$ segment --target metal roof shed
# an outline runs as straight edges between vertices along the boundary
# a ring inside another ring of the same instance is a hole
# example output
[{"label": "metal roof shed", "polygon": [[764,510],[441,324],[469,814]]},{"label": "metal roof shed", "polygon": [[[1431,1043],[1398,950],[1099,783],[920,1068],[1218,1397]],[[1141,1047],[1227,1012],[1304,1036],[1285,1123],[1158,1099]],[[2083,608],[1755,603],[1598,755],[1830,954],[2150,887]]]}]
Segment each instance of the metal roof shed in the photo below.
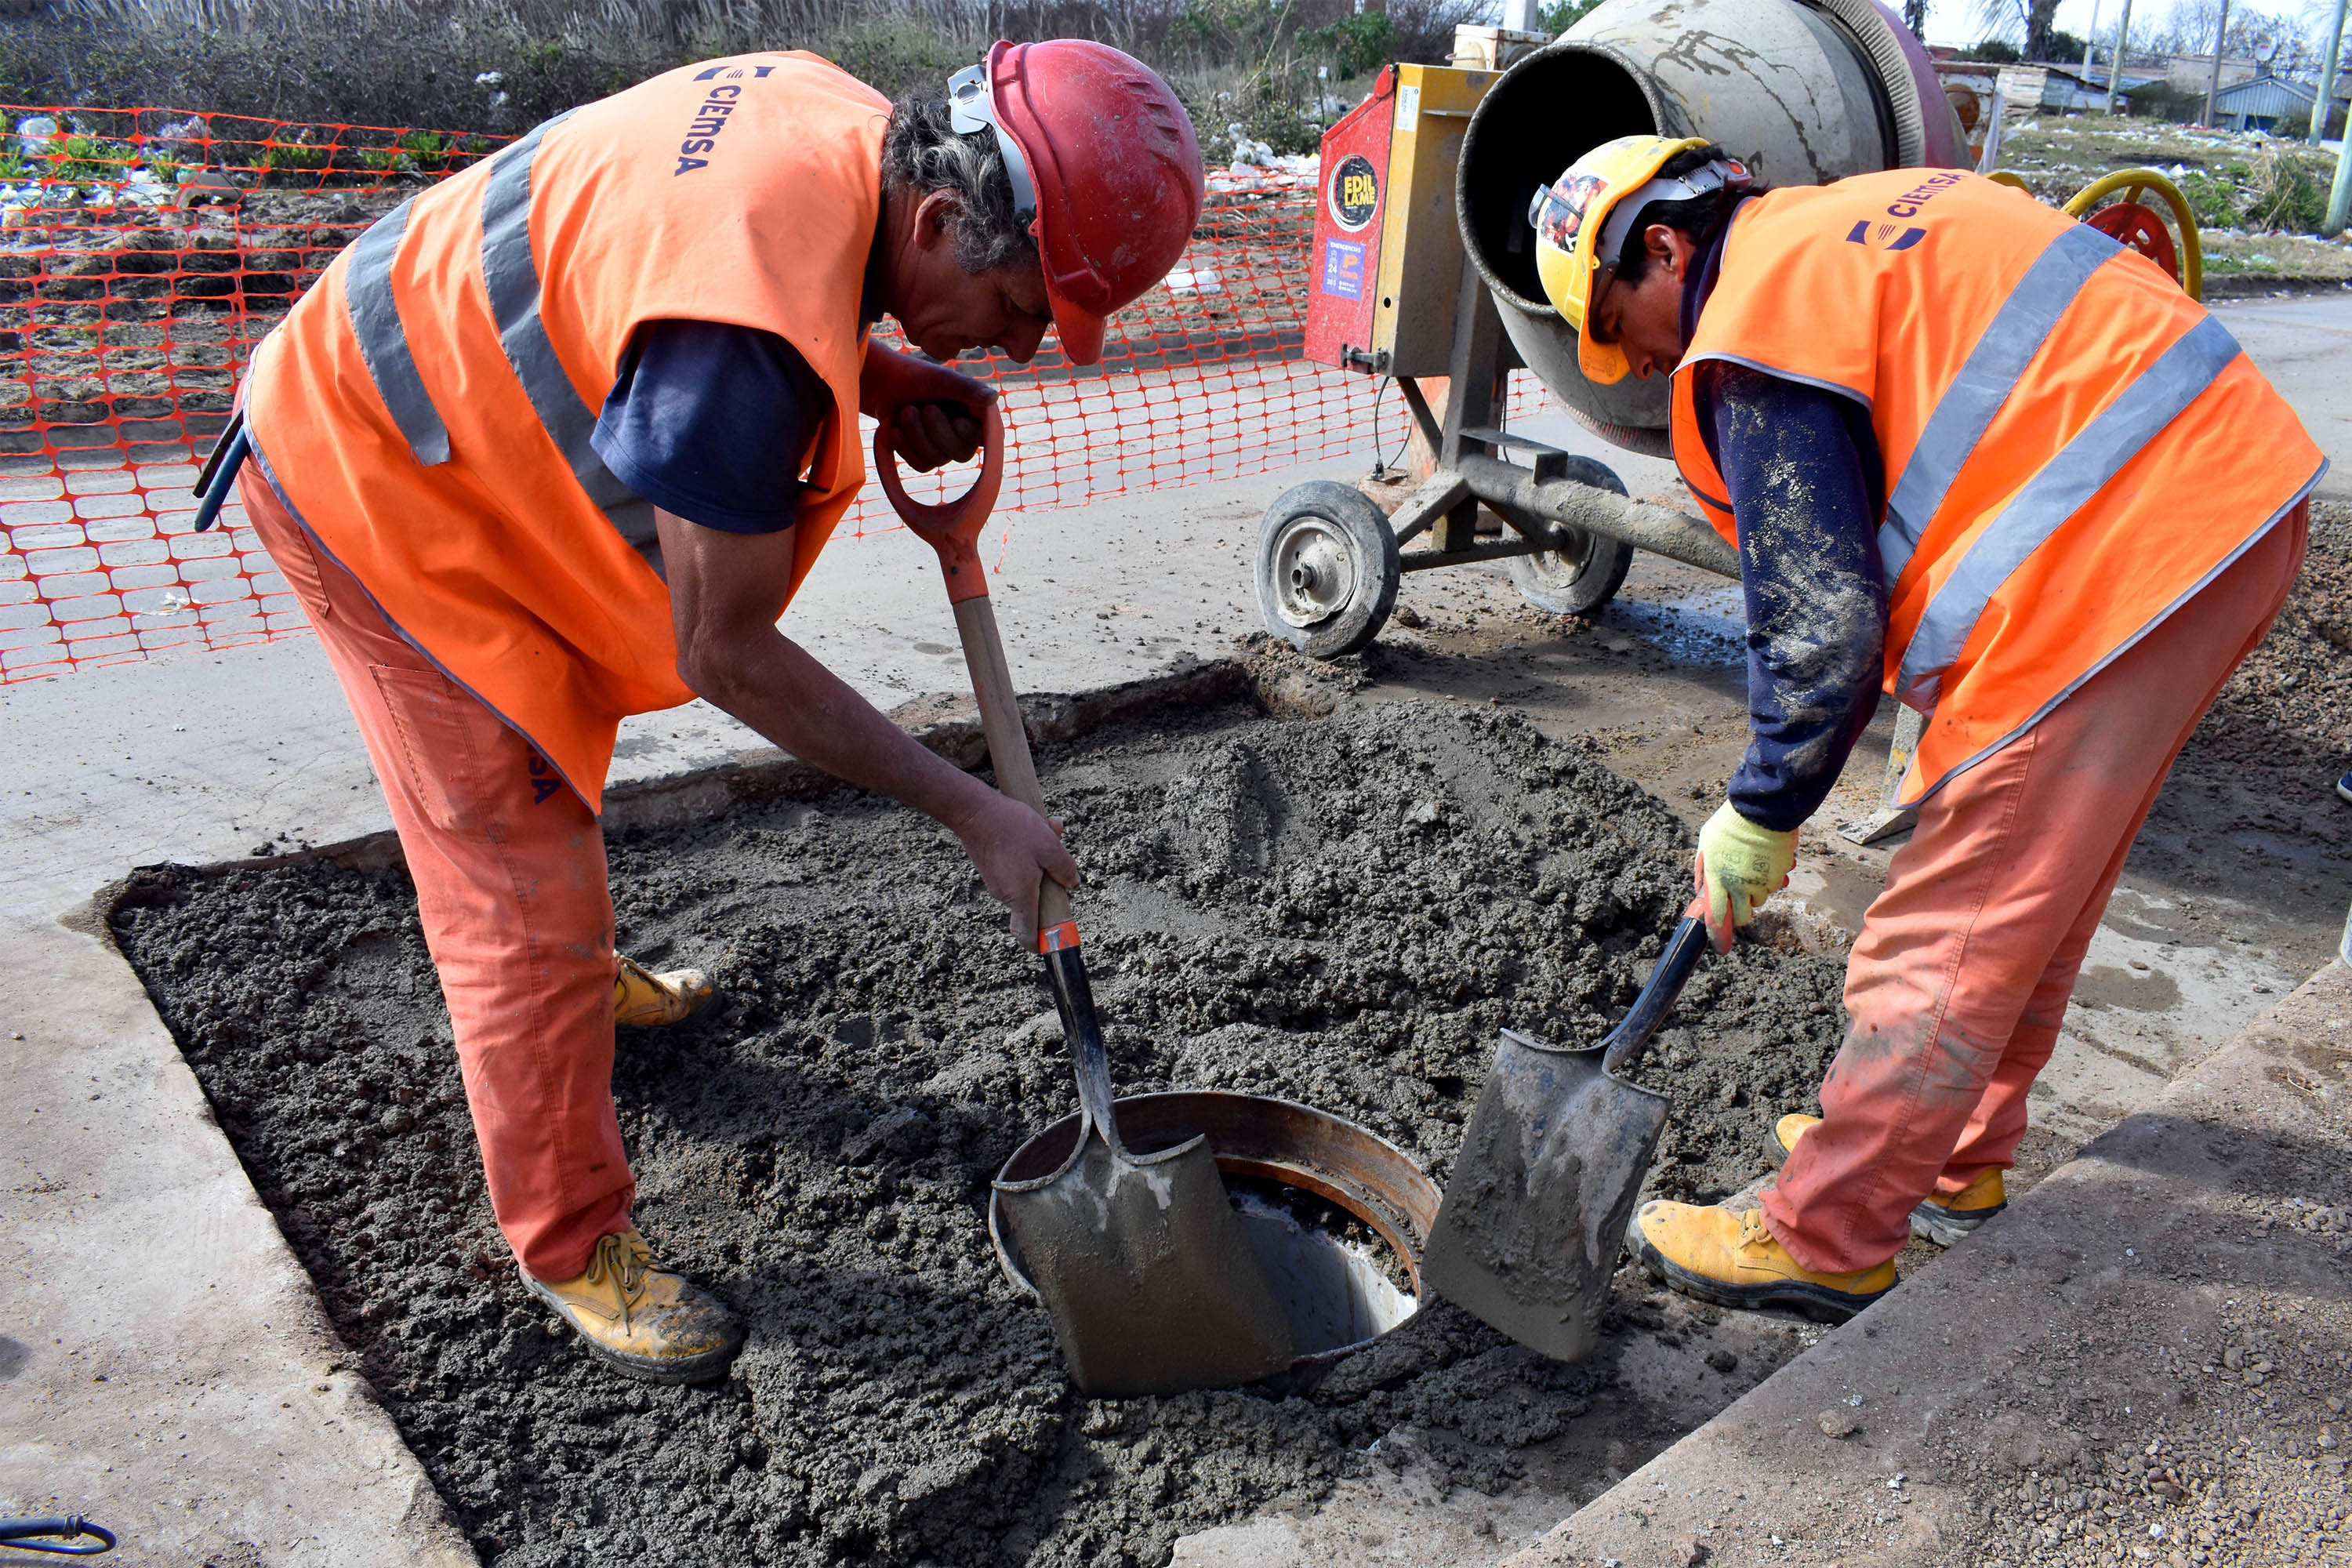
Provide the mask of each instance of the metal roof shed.
[{"label": "metal roof shed", "polygon": [[2316,93],[2316,87],[2267,75],[2224,86],[2215,97],[2214,119],[2217,124],[2237,131],[2258,130],[2273,132],[2284,124],[2292,129],[2307,126]]}]

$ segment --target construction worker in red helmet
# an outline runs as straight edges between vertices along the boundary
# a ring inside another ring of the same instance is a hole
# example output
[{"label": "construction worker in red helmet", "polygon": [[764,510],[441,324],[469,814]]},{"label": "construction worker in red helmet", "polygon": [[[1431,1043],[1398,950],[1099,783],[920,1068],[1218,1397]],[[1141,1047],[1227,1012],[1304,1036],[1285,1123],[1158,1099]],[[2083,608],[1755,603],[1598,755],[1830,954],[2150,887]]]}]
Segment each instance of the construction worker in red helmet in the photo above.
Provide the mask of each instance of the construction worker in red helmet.
[{"label": "construction worker in red helmet", "polygon": [[[1107,319],[1162,279],[1190,241],[1204,187],[1190,120],[1160,78],[1112,47],[1065,40],[995,47],[932,100],[890,101],[815,55],[760,52],[680,68],[559,117],[383,217],[350,247],[259,349],[230,439],[253,524],[309,615],[352,706],[396,824],[448,1009],[494,1210],[527,1283],[611,1365],[656,1382],[700,1382],[723,1374],[742,1331],[710,1293],[657,1264],[631,1218],[634,1190],[610,1091],[615,1023],[681,1018],[710,988],[696,972],[654,974],[616,956],[599,811],[620,719],[704,697],[794,756],[926,812],[958,836],[1016,932],[1033,931],[1040,878],[1076,881],[1057,827],[921,747],[782,633],[777,622],[864,481],[858,415],[890,423],[901,458],[925,470],[974,453],[992,392],[942,363],[985,346],[1027,363],[1050,331],[1075,364],[1098,361]],[[887,314],[927,359],[893,351],[870,334]]]},{"label": "construction worker in red helmet", "polygon": [[1892,1288],[1906,1234],[1949,1246],[2000,1211],[2032,1084],[2052,1052],[2085,949],[2166,772],[2234,667],[2262,639],[2294,581],[2307,535],[2306,499],[2326,463],[2295,416],[2221,326],[2151,260],[2011,187],[1958,170],[1906,169],[1766,194],[1717,146],[1642,135],[1597,146],[1535,197],[1530,212],[1547,296],[1580,335],[1580,366],[1591,380],[1671,375],[1673,452],[1695,501],[1739,555],[1748,616],[1751,745],[1698,841],[1694,873],[1718,949],[1788,878],[1802,824],[1820,805],[1885,691],[1927,717],[1898,797],[1919,812],[1853,946],[1845,994],[1850,1030],[1821,1090],[1822,1116],[1783,1115],[1773,1131],[1786,1162],[1757,1209],[1653,1201],[1637,1214],[1628,1240],[1638,1260],[1677,1289],[1719,1304],[1847,1317]]}]

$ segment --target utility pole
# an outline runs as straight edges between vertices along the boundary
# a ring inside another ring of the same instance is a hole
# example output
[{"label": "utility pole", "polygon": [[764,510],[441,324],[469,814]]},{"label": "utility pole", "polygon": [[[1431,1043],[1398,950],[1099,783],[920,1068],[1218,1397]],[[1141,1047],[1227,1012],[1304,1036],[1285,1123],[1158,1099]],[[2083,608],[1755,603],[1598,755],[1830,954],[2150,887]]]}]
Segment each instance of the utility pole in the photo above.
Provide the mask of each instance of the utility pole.
[{"label": "utility pole", "polygon": [[2095,50],[2095,40],[2098,9],[2098,0],[2094,0],[2094,6],[2090,22],[2085,37],[2085,47],[2082,65],[2086,74],[2091,68]]},{"label": "utility pole", "polygon": [[[2310,124],[2310,140],[2315,142],[2324,141],[2346,25],[2347,8],[2352,8],[2352,0],[2338,0],[2325,55],[2321,64],[2318,91]],[[2352,126],[2347,126],[2347,137],[2352,137]]]},{"label": "utility pole", "polygon": [[2340,149],[2335,172],[2326,212],[2321,228],[2321,237],[2333,237],[2344,233],[2352,216],[2352,126],[2347,126],[2347,131]]},{"label": "utility pole", "polygon": [[2220,22],[2217,28],[2216,42],[2208,91],[2200,123],[2209,128],[2212,126],[2225,50],[2230,0],[2221,0]]},{"label": "utility pole", "polygon": [[2107,88],[2108,110],[2114,113],[2118,92],[2120,72],[2127,47],[2128,32],[2132,10],[2132,0],[2126,0],[2118,31],[2118,37],[2111,62]]}]

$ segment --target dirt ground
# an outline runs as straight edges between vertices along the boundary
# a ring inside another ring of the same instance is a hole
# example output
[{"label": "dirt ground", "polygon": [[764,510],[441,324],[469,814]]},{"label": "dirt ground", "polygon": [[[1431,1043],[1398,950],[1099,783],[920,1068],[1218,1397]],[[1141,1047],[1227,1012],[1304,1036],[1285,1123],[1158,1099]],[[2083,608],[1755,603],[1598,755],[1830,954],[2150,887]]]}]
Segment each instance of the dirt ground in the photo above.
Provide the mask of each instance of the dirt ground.
[{"label": "dirt ground", "polygon": [[[907,811],[850,793],[619,839],[611,849],[622,945],[643,959],[712,964],[720,1000],[688,1026],[624,1033],[614,1089],[640,1182],[638,1215],[661,1258],[715,1288],[750,1321],[749,1348],[716,1389],[646,1389],[597,1370],[521,1295],[490,1221],[435,984],[403,878],[329,868],[148,874],[115,927],[357,1360],[488,1561],[525,1564],[635,1552],[675,1562],[1160,1563],[1181,1532],[1316,1499],[1341,1479],[1410,1465],[1438,1491],[1588,1497],[1785,1362],[1807,1339],[1796,1324],[1691,1310],[1626,1280],[1604,1352],[1573,1368],[1525,1352],[1451,1308],[1433,1308],[1311,1389],[1090,1403],[1067,1388],[1043,1315],[1002,1282],[983,1227],[989,1176],[1016,1144],[1073,1100],[1040,984],[947,835]],[[1687,833],[1668,811],[1599,763],[1591,746],[1549,741],[1513,715],[1386,706],[1315,721],[1184,710],[1048,752],[1045,781],[1093,882],[1081,902],[1121,1090],[1198,1085],[1287,1096],[1357,1119],[1405,1147],[1442,1181],[1499,1026],[1589,1037],[1629,1001],[1682,904]],[[1682,1005],[1715,1030],[1669,1029],[1656,1050],[1686,1097],[1658,1167],[1664,1191],[1721,1195],[1752,1179],[1759,1128],[1810,1098],[1838,1037],[1838,964],[1809,953],[1744,950],[1701,970]]]}]

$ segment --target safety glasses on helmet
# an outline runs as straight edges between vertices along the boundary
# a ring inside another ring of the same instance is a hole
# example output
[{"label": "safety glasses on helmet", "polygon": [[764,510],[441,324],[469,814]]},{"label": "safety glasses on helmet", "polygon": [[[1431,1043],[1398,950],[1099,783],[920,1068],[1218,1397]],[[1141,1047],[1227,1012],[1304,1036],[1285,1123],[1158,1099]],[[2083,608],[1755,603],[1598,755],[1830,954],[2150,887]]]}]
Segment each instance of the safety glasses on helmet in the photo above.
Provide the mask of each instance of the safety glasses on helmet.
[{"label": "safety glasses on helmet", "polygon": [[[1729,158],[1713,160],[1683,176],[1655,176],[1609,206],[1597,244],[1590,252],[1599,271],[1614,270],[1632,228],[1641,213],[1654,202],[1695,199],[1724,189],[1746,187],[1752,182],[1743,164]],[[1570,172],[1556,183],[1538,186],[1530,197],[1528,223],[1559,248],[1570,251],[1595,195],[1606,185],[1595,176]]]}]

